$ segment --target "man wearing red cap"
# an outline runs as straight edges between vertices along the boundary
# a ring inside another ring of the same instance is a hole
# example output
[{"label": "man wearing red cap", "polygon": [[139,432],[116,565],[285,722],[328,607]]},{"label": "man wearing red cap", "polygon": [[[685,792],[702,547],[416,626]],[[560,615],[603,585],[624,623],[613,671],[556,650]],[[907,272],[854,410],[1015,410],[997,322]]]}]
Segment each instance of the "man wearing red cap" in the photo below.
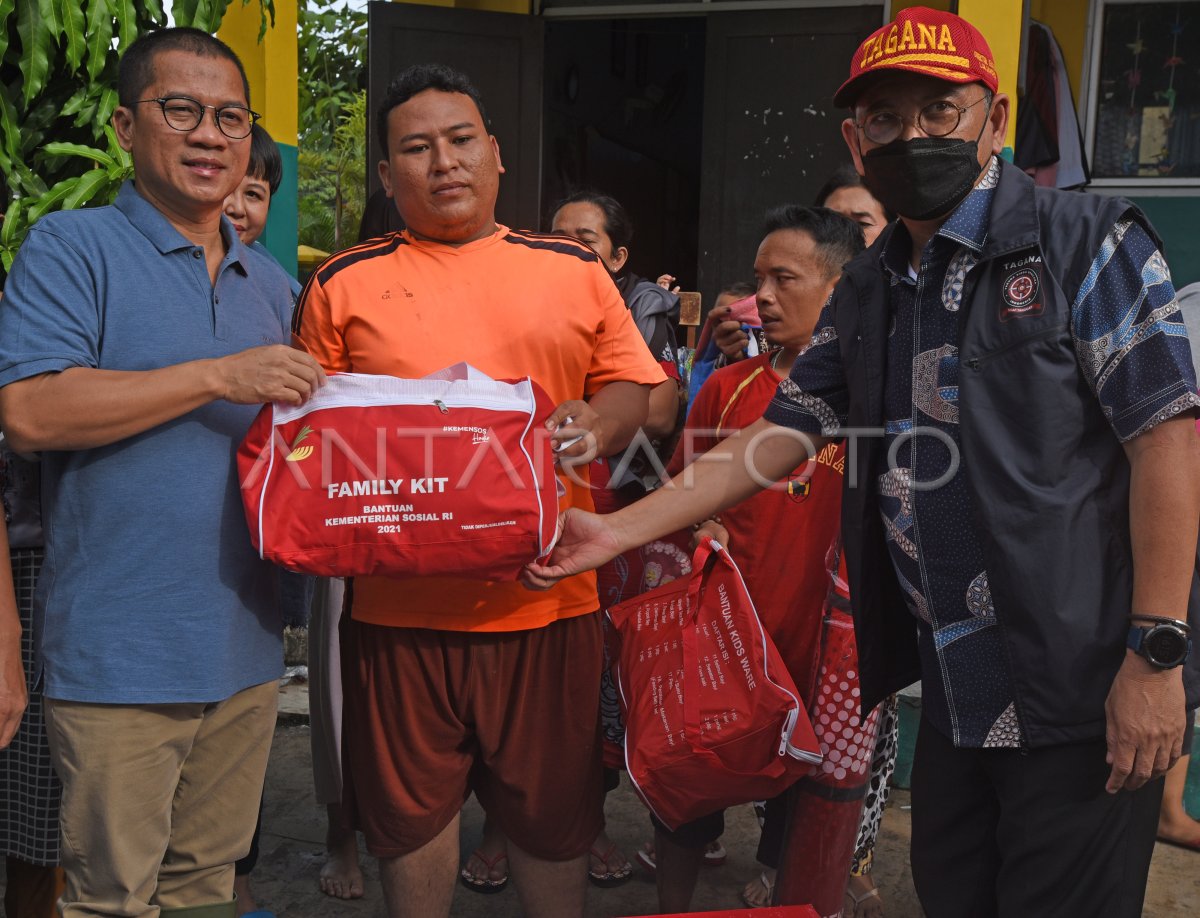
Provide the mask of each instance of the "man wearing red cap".
[{"label": "man wearing red cap", "polygon": [[1200,445],[1193,422],[1200,402],[1186,334],[1157,238],[1142,213],[1126,200],[1043,189],[1000,158],[1010,110],[984,36],[957,15],[911,7],[863,42],[834,101],[853,110],[842,132],[866,187],[901,218],[849,266],[820,318],[814,345],[799,357],[761,420],[693,466],[691,490],[663,490],[604,520],[569,512],[552,565],[528,572],[534,584],[583,569],[612,549],[642,542],[727,506],[796,465],[798,456],[837,437],[849,438],[843,528],[856,620],[864,710],[917,678],[923,679],[923,714],[913,772],[912,875],[929,916],[1139,915],[1153,846],[1163,774],[1180,753],[1188,708],[1200,701],[1200,671],[1189,657],[1191,624],[1200,622],[1197,538],[1200,521]]}]

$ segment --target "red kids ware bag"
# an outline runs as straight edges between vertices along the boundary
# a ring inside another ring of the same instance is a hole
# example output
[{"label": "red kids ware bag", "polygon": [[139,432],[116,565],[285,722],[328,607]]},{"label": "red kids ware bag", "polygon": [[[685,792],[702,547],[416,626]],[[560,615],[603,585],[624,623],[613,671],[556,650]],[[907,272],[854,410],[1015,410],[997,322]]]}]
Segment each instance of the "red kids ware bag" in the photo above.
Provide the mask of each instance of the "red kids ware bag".
[{"label": "red kids ware bag", "polygon": [[532,380],[497,381],[464,364],[418,380],[366,374],[335,374],[303,405],[266,404],[242,443],[238,456],[244,506],[253,544],[261,556],[291,570],[327,576],[385,575],[402,576],[449,575],[487,580],[514,580],[527,562],[548,555],[553,545],[558,509],[558,485],[548,433],[541,422],[554,410],[549,398]]},{"label": "red kids ware bag", "polygon": [[691,574],[612,608],[607,612],[621,638],[616,677],[626,712],[625,766],[642,799],[662,823],[671,828],[730,806],[777,795],[821,760],[819,747],[797,691],[771,639],[762,626],[736,565],[721,544],[707,538],[695,552]]}]

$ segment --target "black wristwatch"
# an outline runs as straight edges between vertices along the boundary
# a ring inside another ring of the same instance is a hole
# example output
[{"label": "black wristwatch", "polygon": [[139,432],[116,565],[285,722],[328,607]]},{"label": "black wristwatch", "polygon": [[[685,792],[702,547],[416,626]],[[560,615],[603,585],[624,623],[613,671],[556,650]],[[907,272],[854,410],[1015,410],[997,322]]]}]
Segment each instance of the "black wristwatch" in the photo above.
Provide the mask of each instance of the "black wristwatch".
[{"label": "black wristwatch", "polygon": [[1128,648],[1139,654],[1154,666],[1163,669],[1171,669],[1183,664],[1189,657],[1191,649],[1190,630],[1186,623],[1167,619],[1159,620],[1151,627],[1135,625],[1130,628],[1127,640]]}]

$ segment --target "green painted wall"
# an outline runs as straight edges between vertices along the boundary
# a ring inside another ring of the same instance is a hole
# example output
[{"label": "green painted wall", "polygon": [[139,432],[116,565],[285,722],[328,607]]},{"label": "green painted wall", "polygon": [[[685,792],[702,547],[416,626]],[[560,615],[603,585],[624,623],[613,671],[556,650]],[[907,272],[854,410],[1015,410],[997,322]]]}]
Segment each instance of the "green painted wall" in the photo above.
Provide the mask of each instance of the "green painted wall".
[{"label": "green painted wall", "polygon": [[1200,281],[1200,234],[1196,231],[1200,222],[1200,197],[1190,196],[1169,197],[1165,196],[1131,197],[1133,201],[1143,209],[1164,241],[1166,258],[1171,271],[1174,286],[1178,289],[1190,283]]},{"label": "green painted wall", "polygon": [[272,197],[267,225],[261,238],[261,242],[292,277],[297,276],[298,267],[297,254],[298,198],[298,149],[293,145],[278,143],[283,165],[283,175],[279,189]]}]

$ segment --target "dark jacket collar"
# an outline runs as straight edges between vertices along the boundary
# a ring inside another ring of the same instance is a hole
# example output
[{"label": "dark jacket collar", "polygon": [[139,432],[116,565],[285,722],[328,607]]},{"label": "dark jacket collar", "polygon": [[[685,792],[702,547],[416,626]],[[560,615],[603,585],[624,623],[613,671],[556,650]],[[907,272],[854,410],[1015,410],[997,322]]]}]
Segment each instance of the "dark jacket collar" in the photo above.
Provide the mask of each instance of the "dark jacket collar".
[{"label": "dark jacket collar", "polygon": [[1039,244],[1040,229],[1035,196],[1036,185],[1030,177],[1011,163],[1002,160],[1000,178],[993,202],[987,241],[983,248],[982,259],[988,259],[1004,253]]}]

